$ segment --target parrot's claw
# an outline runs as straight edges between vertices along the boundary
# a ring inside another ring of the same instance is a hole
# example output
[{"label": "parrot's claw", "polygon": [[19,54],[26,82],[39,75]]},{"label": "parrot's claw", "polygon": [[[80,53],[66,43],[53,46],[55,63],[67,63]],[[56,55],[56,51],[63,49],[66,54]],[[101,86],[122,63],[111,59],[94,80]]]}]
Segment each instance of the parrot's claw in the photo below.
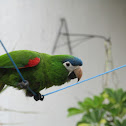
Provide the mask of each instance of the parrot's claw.
[{"label": "parrot's claw", "polygon": [[27,89],[28,85],[29,87],[29,83],[26,79],[24,83],[23,81],[19,83],[18,82],[18,86],[20,86],[20,88],[25,89]]},{"label": "parrot's claw", "polygon": [[44,97],[44,96],[39,93],[36,93],[36,96],[35,94],[34,98],[37,102],[39,100],[43,101]]}]

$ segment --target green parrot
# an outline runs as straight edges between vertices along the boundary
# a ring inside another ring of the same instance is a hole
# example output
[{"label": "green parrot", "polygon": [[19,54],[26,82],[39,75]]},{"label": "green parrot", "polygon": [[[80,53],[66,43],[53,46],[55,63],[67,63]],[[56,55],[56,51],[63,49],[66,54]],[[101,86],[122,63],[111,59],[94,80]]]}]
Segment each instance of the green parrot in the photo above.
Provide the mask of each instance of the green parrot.
[{"label": "green parrot", "polygon": [[[50,55],[33,51],[27,50],[20,50],[16,51],[13,51],[9,53],[12,58],[26,81],[27,80],[29,83],[29,87],[38,95],[34,96],[35,101],[42,100],[41,94],[39,93],[42,89],[52,87],[53,85],[58,86],[64,84],[64,83],[69,81],[72,79],[78,78],[78,82],[79,81],[82,75],[82,69],[81,67],[83,63],[82,62],[79,58],[69,55]],[[28,96],[32,97],[34,95],[24,86],[23,88],[21,84],[22,79],[21,78],[17,72],[14,66],[10,60],[7,54],[5,54],[0,56],[0,92],[4,87],[5,85],[12,86],[20,90],[20,89],[24,89],[26,94],[26,96]]]}]

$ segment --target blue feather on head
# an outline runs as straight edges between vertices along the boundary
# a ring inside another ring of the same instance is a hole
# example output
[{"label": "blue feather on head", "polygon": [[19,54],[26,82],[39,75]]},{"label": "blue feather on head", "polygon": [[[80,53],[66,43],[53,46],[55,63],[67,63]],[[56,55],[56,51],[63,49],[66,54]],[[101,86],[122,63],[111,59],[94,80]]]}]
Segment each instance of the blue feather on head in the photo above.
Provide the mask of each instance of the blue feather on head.
[{"label": "blue feather on head", "polygon": [[74,66],[82,66],[83,64],[82,60],[76,57],[75,57],[68,59],[64,60],[64,62],[68,61]]}]

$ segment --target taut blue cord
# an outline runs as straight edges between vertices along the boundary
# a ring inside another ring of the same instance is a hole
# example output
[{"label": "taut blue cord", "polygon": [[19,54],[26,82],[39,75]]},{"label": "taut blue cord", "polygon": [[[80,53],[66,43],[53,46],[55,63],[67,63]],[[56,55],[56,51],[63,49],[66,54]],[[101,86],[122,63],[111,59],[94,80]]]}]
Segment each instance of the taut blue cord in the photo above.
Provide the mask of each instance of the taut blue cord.
[{"label": "taut blue cord", "polygon": [[114,71],[122,68],[126,67],[126,65],[125,65],[118,67],[114,69],[108,71],[100,74],[92,77],[84,80],[71,85],[65,87],[54,91],[48,93],[42,96],[46,96],[60,91],[71,87],[79,84],[90,80],[98,77],[103,75]]},{"label": "taut blue cord", "polygon": [[[26,81],[22,75],[20,71],[17,66],[8,52],[1,40],[0,41],[0,42],[2,46],[7,54],[9,58],[13,64],[15,68],[20,76],[23,82],[25,83]],[[33,92],[29,86],[27,86],[28,90],[32,92],[31,93],[35,96],[36,94],[37,93]]]}]

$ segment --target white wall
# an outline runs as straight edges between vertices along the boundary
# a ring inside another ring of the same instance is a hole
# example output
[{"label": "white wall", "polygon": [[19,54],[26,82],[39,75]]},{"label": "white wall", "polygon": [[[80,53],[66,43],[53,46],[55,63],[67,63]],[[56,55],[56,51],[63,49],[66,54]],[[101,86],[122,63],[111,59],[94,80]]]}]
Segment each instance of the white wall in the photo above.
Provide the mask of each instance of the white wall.
[{"label": "white wall", "polygon": [[[62,17],[66,18],[68,22],[70,32],[75,33],[82,33],[103,35],[107,37],[111,35],[113,45],[112,50],[115,67],[122,66],[120,65],[126,64],[126,59],[125,57],[126,51],[126,1],[124,0],[59,0],[18,0],[0,0],[0,38],[10,52],[16,46],[15,50],[24,49],[28,49],[46,53],[51,53],[52,49],[55,39],[60,23],[59,19]],[[81,100],[85,97],[94,94],[98,94],[102,89],[101,81],[101,77],[82,84],[60,92],[46,97],[43,102],[36,102],[31,98],[26,98],[22,91],[19,91],[12,88],[8,88],[4,93],[0,94],[0,106],[6,108],[24,111],[34,111],[41,112],[38,114],[22,114],[11,112],[0,112],[0,122],[5,123],[21,123],[22,126],[74,126],[81,116],[70,117],[72,118],[67,118],[67,108],[77,105],[77,101]],[[104,72],[104,60],[105,56],[104,51],[104,45],[103,40],[97,39],[93,39],[79,46],[74,49],[74,54],[82,59],[84,63],[83,69],[84,73],[82,80],[100,73]],[[117,72],[120,81],[119,86],[126,90],[125,81],[126,68],[125,68],[118,71]],[[60,88],[61,87],[52,87],[52,88],[42,91],[43,94]],[[4,54],[4,51],[0,45],[0,54]],[[77,82],[73,81],[70,83],[64,86]]]}]

